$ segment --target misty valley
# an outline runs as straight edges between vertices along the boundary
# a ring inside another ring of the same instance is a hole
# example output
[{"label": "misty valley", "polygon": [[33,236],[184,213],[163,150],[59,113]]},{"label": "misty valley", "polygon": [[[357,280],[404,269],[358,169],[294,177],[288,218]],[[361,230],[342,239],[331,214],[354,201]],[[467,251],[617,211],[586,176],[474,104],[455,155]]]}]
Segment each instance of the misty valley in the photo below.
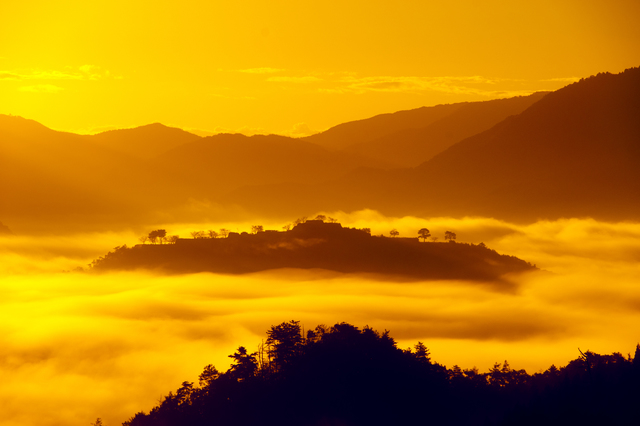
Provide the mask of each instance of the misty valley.
[{"label": "misty valley", "polygon": [[4,314],[0,324],[0,410],[7,426],[43,424],[153,426],[186,425],[335,425],[440,424],[444,425],[635,424],[640,385],[640,67],[617,74],[599,73],[555,91],[481,102],[463,102],[399,111],[341,124],[310,136],[218,134],[205,137],[159,123],[89,135],[60,132],[23,117],[0,115],[0,307]]}]

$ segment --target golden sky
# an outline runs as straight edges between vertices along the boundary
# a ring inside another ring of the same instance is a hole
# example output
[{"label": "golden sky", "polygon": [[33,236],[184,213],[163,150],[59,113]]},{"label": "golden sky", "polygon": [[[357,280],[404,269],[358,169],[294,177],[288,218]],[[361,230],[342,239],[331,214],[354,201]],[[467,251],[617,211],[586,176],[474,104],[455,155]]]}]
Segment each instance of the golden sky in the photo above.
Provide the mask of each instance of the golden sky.
[{"label": "golden sky", "polygon": [[5,1],[0,4],[0,113],[29,117],[59,131],[89,132],[160,122],[178,127],[208,131],[272,132],[299,135],[375,114],[436,104],[488,99],[560,88],[573,80],[603,71],[618,72],[638,64],[640,3],[635,0],[594,1],[590,0],[483,1],[461,0],[444,2],[371,0],[311,2],[287,1],[128,1],[32,0],[23,2]]}]

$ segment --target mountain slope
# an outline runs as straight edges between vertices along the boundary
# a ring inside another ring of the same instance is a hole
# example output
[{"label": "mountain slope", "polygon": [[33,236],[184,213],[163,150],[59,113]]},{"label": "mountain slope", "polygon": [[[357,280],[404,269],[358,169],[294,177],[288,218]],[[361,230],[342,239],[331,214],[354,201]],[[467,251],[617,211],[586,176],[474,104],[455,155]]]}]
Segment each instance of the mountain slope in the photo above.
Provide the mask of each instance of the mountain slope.
[{"label": "mountain slope", "polygon": [[378,159],[384,159],[392,161],[400,167],[415,167],[447,148],[464,139],[489,129],[509,116],[519,114],[530,106],[544,97],[548,92],[538,92],[529,96],[459,104],[460,107],[449,114],[425,127],[408,129],[369,141],[353,144],[345,148],[345,152],[356,153]]},{"label": "mountain slope", "polygon": [[611,220],[640,219],[640,94],[640,69],[634,68],[617,75],[603,74],[586,79],[549,94],[519,115],[507,119],[487,131],[460,142],[416,168],[385,172],[371,169],[361,170],[322,185],[289,187],[289,195],[281,188],[249,188],[229,195],[229,200],[266,213],[277,214],[286,209],[310,212],[321,210],[373,208],[393,215],[481,215],[514,220],[529,221],[541,218],[576,217],[592,217]]},{"label": "mountain slope", "polygon": [[149,159],[168,151],[181,145],[199,140],[201,137],[187,132],[181,129],[168,127],[159,123],[155,123],[130,129],[122,129],[109,131],[87,137],[92,143],[119,151],[135,157]]},{"label": "mountain slope", "polygon": [[425,127],[449,115],[462,107],[464,103],[439,105],[431,107],[426,107],[386,114],[382,114],[366,119],[339,124],[321,133],[312,135],[301,139],[324,147],[329,149],[338,150],[344,149],[353,144],[368,142],[405,130]]},{"label": "mountain slope", "polygon": [[320,146],[300,140],[276,135],[255,135],[250,137],[239,134],[221,134],[204,138],[178,147],[156,157],[153,162],[178,177],[184,186],[184,190],[193,196],[204,196],[211,197],[223,190],[230,190],[246,185],[281,183],[315,183],[340,176],[358,167],[384,165],[383,161],[373,161],[355,154],[331,152]]}]

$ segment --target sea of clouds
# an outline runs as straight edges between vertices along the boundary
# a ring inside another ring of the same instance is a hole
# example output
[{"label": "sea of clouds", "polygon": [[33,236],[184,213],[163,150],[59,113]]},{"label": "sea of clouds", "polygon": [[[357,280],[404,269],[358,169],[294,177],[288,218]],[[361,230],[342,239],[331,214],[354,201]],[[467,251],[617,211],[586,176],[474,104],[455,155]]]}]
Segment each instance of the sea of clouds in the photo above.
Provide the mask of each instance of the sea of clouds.
[{"label": "sea of clouds", "polygon": [[[207,274],[161,276],[142,271],[99,275],[68,271],[83,267],[115,246],[138,243],[139,232],[127,231],[107,233],[0,237],[0,391],[0,425],[87,425],[100,416],[107,426],[117,425],[141,410],[147,411],[185,380],[195,382],[204,365],[211,364],[225,371],[232,361],[227,357],[241,344],[254,351],[271,325],[297,319],[305,329],[345,321],[360,327],[368,325],[380,331],[389,330],[402,349],[421,341],[430,348],[433,360],[449,367],[454,365],[486,371],[496,362],[507,360],[513,368],[524,368],[530,373],[561,365],[579,356],[578,348],[602,353],[633,352],[640,336],[640,223],[604,223],[589,219],[571,219],[520,225],[484,218],[387,218],[371,210],[347,214],[339,212],[327,213],[346,226],[371,228],[373,235],[387,234],[395,227],[402,237],[416,237],[418,229],[426,227],[442,241],[446,229],[456,233],[460,242],[483,243],[500,253],[513,255],[537,265],[541,271],[505,278],[504,282],[414,281],[376,275],[341,274],[322,270],[281,270],[240,276]],[[266,229],[281,229],[284,224],[254,221],[243,223],[165,224],[168,233],[188,236],[190,231],[226,228],[235,231],[249,231],[252,225],[262,224]]]}]

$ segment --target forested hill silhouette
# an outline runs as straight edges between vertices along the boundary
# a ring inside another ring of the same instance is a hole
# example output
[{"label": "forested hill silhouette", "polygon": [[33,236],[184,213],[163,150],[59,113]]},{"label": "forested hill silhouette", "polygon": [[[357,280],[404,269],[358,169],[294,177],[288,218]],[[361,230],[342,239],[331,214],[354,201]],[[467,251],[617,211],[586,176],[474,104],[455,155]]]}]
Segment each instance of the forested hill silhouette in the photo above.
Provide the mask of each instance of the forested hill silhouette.
[{"label": "forested hill silhouette", "polygon": [[[482,244],[478,245],[450,242],[445,243],[421,242],[417,238],[391,238],[379,236],[371,236],[368,230],[344,228],[338,223],[326,223],[321,220],[308,220],[284,232],[259,230],[254,234],[230,233],[227,238],[211,238],[177,239],[174,244],[144,244],[129,248],[123,246],[92,263],[92,271],[155,269],[167,273],[213,272],[238,274],[283,268],[318,268],[349,273],[371,273],[398,276],[413,279],[460,279],[489,281],[498,280],[506,274],[536,270],[531,264],[511,256],[501,255]],[[425,229],[424,240],[429,232]]]},{"label": "forested hill silhouette", "polygon": [[185,380],[179,389],[166,395],[149,413],[137,412],[123,426],[244,425],[290,426],[313,425],[385,426],[429,424],[451,426],[483,425],[488,426],[637,425],[637,402],[640,398],[640,345],[636,345],[634,358],[617,353],[602,355],[587,350],[563,367],[550,366],[546,371],[533,374],[511,367],[508,362],[497,362],[484,373],[475,368],[463,369],[456,365],[449,369],[431,360],[429,349],[420,341],[412,348],[400,350],[388,331],[381,333],[367,326],[362,329],[343,322],[330,327],[320,325],[303,333],[299,321],[288,321],[272,327],[267,331],[267,339],[253,351],[241,346],[229,356],[231,367],[223,371],[210,364],[200,373],[198,385]]},{"label": "forested hill silhouette", "polygon": [[591,217],[607,220],[640,220],[640,79],[640,68],[634,68],[616,75],[604,73],[580,81],[547,95],[517,116],[510,117],[489,130],[461,141],[416,168],[385,172],[371,169],[356,171],[342,178],[313,187],[300,185],[288,188],[291,197],[281,187],[247,188],[229,195],[228,200],[265,214],[281,211],[295,211],[296,206],[307,211],[340,209],[352,210],[370,208],[392,215],[410,214],[427,216],[444,215],[458,216],[475,215],[520,221],[566,217]]},{"label": "forested hill silhouette", "polygon": [[[355,153],[382,160],[391,161],[399,167],[414,167],[430,159],[447,148],[464,139],[489,129],[511,115],[517,115],[545,96],[549,92],[539,92],[532,95],[480,102],[471,102],[455,104],[449,110],[449,114],[433,122],[413,122],[413,126],[394,133],[388,134],[389,130],[381,129],[377,137],[348,145],[344,148],[343,152]],[[318,143],[323,142],[319,136],[307,139]],[[361,122],[345,123],[343,127],[355,126]],[[397,116],[411,111],[401,111],[389,116]],[[375,120],[379,116],[369,119],[363,120],[364,124]],[[363,136],[355,136],[354,140],[362,140]],[[430,107],[436,110],[440,107]],[[362,135],[368,135],[367,131]],[[420,108],[427,110],[431,108]]]}]

